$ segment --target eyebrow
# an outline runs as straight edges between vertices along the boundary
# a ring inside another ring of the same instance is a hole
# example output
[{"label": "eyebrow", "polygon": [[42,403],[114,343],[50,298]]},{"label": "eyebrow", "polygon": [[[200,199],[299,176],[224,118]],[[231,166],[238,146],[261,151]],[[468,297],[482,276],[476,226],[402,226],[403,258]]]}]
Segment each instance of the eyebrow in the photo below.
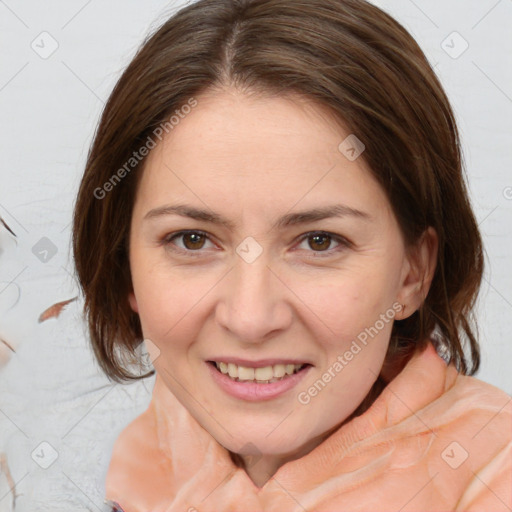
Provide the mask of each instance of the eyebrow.
[{"label": "eyebrow", "polygon": [[[273,229],[280,229],[291,226],[309,223],[330,218],[336,217],[340,218],[349,216],[368,221],[372,219],[369,214],[360,210],[342,204],[338,204],[287,214],[281,217],[274,224]],[[167,205],[153,209],[146,213],[143,220],[157,218],[162,216],[173,215],[177,215],[222,226],[232,230],[236,228],[235,224],[218,213],[201,209],[188,205],[180,204],[182,205]]]}]

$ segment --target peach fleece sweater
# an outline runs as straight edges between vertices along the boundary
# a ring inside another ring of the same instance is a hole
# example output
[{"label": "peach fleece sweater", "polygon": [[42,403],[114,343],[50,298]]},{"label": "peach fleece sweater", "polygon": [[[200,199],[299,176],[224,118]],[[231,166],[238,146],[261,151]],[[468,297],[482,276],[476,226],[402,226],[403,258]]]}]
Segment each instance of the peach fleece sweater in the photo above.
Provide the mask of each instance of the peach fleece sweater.
[{"label": "peach fleece sweater", "polygon": [[447,366],[431,343],[424,352],[415,354],[403,369],[388,385],[367,411],[343,425],[307,455],[283,465],[261,489],[255,486],[244,471],[233,463],[228,451],[197,423],[157,376],[150,407],[123,431],[116,443],[107,476],[107,498],[116,501],[127,512],[302,512],[306,511],[325,512],[377,511],[382,512],[456,511],[495,512],[512,510],[512,399],[504,392],[475,378],[460,375],[453,366]]}]

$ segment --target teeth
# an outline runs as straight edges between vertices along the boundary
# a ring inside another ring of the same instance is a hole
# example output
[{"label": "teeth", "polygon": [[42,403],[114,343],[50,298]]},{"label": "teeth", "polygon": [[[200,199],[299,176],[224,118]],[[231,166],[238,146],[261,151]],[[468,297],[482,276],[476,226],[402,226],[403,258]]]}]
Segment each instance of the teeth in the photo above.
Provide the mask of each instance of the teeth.
[{"label": "teeth", "polygon": [[257,368],[255,369],[254,374],[254,378],[259,381],[263,381],[263,380],[267,381],[273,378],[273,367],[271,366],[266,366],[268,367]]},{"label": "teeth", "polygon": [[258,368],[243,367],[232,363],[219,362],[215,362],[216,366],[222,373],[227,375],[231,378],[238,381],[256,381],[262,383],[275,382],[276,380],[280,380],[287,375],[291,375],[303,367],[305,365],[297,364],[298,365],[290,364],[280,364]]},{"label": "teeth", "polygon": [[239,366],[238,369],[238,378],[243,381],[246,380],[254,380],[254,375],[255,373],[254,368],[249,368],[241,366]]},{"label": "teeth", "polygon": [[223,373],[229,373],[229,376],[232,378],[237,378],[238,376],[238,366],[234,364],[230,363],[227,365],[228,371]]},{"label": "teeth", "polygon": [[285,366],[281,364],[280,364],[273,366],[273,373],[275,378],[279,378],[284,377],[284,376],[286,373]]},{"label": "teeth", "polygon": [[292,364],[287,364],[285,367],[285,372],[288,374],[292,374],[294,370],[294,365]]}]

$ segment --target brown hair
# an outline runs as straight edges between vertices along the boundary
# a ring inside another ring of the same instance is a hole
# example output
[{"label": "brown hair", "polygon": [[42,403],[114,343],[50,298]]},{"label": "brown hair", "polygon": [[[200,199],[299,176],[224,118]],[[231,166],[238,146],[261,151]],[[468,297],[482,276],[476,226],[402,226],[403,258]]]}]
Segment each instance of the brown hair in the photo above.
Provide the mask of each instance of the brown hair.
[{"label": "brown hair", "polygon": [[[426,57],[409,33],[389,15],[363,0],[201,0],[180,10],[163,24],[142,46],[119,80],[106,105],[91,148],[76,202],[73,229],[73,248],[79,282],[83,292],[91,340],[98,362],[110,378],[117,381],[142,378],[130,372],[124,364],[143,340],[139,318],[129,307],[127,296],[131,289],[128,250],[130,218],[143,161],[127,170],[126,163],[161,123],[165,123],[176,110],[209,89],[235,87],[245,92],[281,95],[297,93],[325,107],[363,141],[366,147],[363,157],[386,193],[407,243],[412,245],[430,225],[439,236],[438,262],[430,290],[421,308],[408,318],[394,323],[387,357],[425,348],[428,338],[437,334],[448,361],[453,362],[461,373],[472,374],[478,369],[480,358],[472,313],[482,277],[483,258],[480,234],[468,199],[457,128],[448,100]],[[470,355],[464,354],[468,343]]]}]

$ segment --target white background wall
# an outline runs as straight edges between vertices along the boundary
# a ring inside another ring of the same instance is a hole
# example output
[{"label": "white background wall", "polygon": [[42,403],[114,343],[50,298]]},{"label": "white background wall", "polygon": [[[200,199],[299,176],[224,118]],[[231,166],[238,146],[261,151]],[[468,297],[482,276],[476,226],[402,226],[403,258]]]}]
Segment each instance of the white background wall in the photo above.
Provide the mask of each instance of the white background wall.
[{"label": "white background wall", "polygon": [[[17,234],[17,242],[0,227],[0,336],[16,347],[17,352],[0,370],[0,451],[6,454],[13,480],[18,484],[16,510],[101,510],[104,478],[112,444],[122,428],[148,405],[153,379],[130,386],[113,385],[100,373],[90,353],[80,316],[80,304],[74,302],[58,319],[39,324],[38,315],[50,305],[76,295],[69,249],[71,210],[89,145],[105,99],[145,35],[185,2],[117,0],[20,1],[0,0],[0,214]],[[483,362],[478,377],[512,394],[512,342],[509,329],[512,312],[512,278],[509,268],[512,251],[512,30],[512,0],[378,0],[377,4],[402,22],[420,43],[444,84],[456,112],[462,134],[472,198],[487,250],[487,268],[478,309]],[[13,509],[5,475],[0,474],[0,512]],[[57,252],[45,262],[38,259],[32,250],[38,241]],[[51,56],[52,45],[59,45]]]}]

